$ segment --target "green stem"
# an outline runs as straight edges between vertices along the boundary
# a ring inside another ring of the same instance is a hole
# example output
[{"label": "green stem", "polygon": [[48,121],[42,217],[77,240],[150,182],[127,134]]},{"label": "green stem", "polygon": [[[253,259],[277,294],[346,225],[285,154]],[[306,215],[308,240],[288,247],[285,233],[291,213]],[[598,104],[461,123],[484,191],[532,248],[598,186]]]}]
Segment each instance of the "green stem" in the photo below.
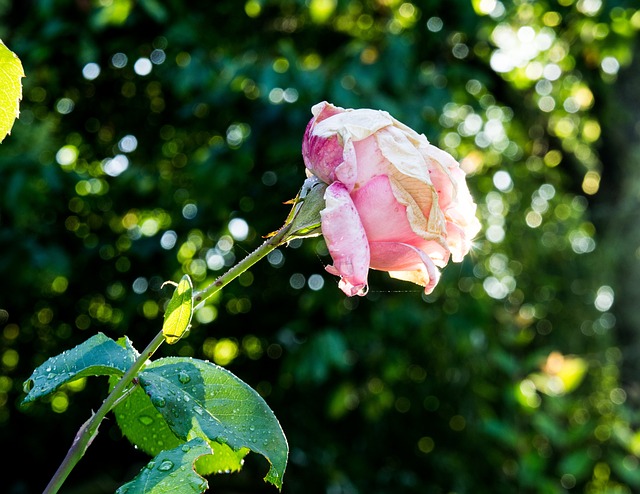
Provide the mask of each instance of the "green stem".
[{"label": "green stem", "polygon": [[[165,340],[163,333],[161,330],[142,352],[139,357],[118,382],[97,411],[80,427],[66,456],[42,494],[56,494],[72,470],[82,457],[97,434],[100,423],[113,408],[127,391],[131,383],[146,363]],[[218,291],[284,242],[291,227],[291,223],[287,222],[283,227],[270,237],[259,247],[206,288],[194,294],[194,300],[199,306],[203,304],[205,300]]]},{"label": "green stem", "polygon": [[203,305],[205,300],[217,292],[257,262],[279,246],[285,242],[291,228],[292,224],[288,222],[270,237],[259,247],[248,255],[242,260],[204,289],[194,294],[194,302],[199,304],[194,308],[196,309]]}]

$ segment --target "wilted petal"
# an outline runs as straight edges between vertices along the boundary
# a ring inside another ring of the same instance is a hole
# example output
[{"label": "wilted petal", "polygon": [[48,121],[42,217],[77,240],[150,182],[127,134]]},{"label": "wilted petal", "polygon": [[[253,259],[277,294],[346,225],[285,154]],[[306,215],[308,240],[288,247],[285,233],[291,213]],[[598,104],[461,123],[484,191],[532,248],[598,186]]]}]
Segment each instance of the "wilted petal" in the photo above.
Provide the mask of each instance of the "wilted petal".
[{"label": "wilted petal", "polygon": [[341,277],[340,288],[349,296],[362,295],[366,293],[367,278],[370,261],[370,253],[368,241],[357,211],[346,187],[341,182],[335,182],[327,188],[325,195],[326,208],[321,212],[321,222],[322,232],[334,264],[327,267],[327,271]]},{"label": "wilted petal", "polygon": [[336,114],[344,112],[345,110],[339,107],[337,107],[325,101],[324,101],[313,106],[311,110],[314,117],[311,123],[317,123],[322,121]]},{"label": "wilted petal", "polygon": [[364,139],[383,128],[393,124],[393,120],[387,112],[369,109],[349,109],[345,110],[338,107],[333,107],[341,111],[340,112],[316,124],[314,130],[314,135],[325,137],[338,134],[345,140],[352,140],[356,141]]},{"label": "wilted petal", "polygon": [[425,293],[431,293],[439,280],[439,272],[432,260],[427,254],[414,246],[398,242],[373,242],[370,244],[371,254],[371,268],[384,271],[388,271],[392,277],[416,283],[425,287]]},{"label": "wilted petal", "polygon": [[[423,155],[406,134],[396,127],[388,127],[375,134],[375,138],[383,155],[401,175],[417,179],[422,183],[431,184],[430,174]],[[428,145],[425,137],[425,146]]]}]

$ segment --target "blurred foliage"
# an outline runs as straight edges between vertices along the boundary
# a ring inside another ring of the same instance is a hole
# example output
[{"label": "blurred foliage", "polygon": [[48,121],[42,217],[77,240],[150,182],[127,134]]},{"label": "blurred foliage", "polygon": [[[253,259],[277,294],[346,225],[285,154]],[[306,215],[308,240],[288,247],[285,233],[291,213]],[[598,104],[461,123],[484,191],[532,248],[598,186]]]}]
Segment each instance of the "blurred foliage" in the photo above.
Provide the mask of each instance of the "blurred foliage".
[{"label": "blurred foliage", "polygon": [[[616,338],[616,287],[593,215],[608,172],[601,157],[608,119],[629,113],[616,99],[615,85],[625,70],[639,71],[632,52],[640,25],[640,11],[635,0],[422,0],[260,0],[189,3],[151,0],[32,0],[0,3],[0,36],[22,60],[26,74],[20,118],[0,148],[0,330],[0,438],[12,451],[4,465],[9,494],[40,492],[61,461],[77,429],[104,398],[107,386],[72,382],[49,399],[20,410],[22,383],[39,363],[101,331],[114,339],[126,333],[140,349],[159,330],[170,291],[161,284],[189,274],[200,289],[280,226],[305,176],[299,146],[313,104],[325,99],[339,106],[383,108],[455,156],[467,170],[484,228],[469,260],[445,269],[441,283],[432,295],[374,272],[366,299],[346,299],[323,267],[330,262],[322,239],[296,241],[272,254],[196,312],[190,336],[163,350],[166,354],[207,358],[228,368],[259,391],[278,416],[292,449],[283,492],[370,493],[489,493],[633,492],[640,488],[638,419],[619,377],[623,353]],[[67,483],[65,492],[108,493],[132,478],[149,459],[126,442],[113,422],[107,423]],[[274,491],[259,481],[266,465],[249,457],[242,473],[211,478],[215,492]]]}]

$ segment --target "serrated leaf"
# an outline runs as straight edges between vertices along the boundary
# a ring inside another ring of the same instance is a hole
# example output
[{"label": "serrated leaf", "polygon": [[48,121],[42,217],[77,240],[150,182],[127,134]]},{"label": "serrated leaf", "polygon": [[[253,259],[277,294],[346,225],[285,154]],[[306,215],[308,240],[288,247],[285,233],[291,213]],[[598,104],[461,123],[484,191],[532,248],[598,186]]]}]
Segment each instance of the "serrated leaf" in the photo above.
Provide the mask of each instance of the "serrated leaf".
[{"label": "serrated leaf", "polygon": [[[156,456],[164,450],[176,447],[184,443],[184,439],[179,439],[172,431],[163,417],[153,405],[150,399],[141,387],[137,387],[123,400],[113,410],[117,423],[125,437],[139,449],[151,456]],[[209,475],[215,473],[240,471],[243,458],[248,454],[249,450],[244,448],[235,451],[228,446],[211,441],[210,445],[213,450],[213,455],[207,455],[199,458],[197,462],[197,471],[202,475]],[[109,380],[112,388],[117,382],[117,378],[113,377]]]},{"label": "serrated leaf", "polygon": [[4,45],[0,39],[0,144],[10,132],[15,120],[19,114],[19,104],[22,97],[22,86],[21,79],[25,76],[20,59]]},{"label": "serrated leaf", "polygon": [[162,331],[166,342],[170,344],[174,344],[182,337],[189,327],[193,312],[193,288],[191,280],[188,275],[184,275],[178,284],[166,309]]},{"label": "serrated leaf", "polygon": [[87,376],[111,375],[120,376],[133,364],[138,355],[127,338],[122,345],[109,338],[102,333],[98,333],[83,343],[56,356],[50,358],[33,371],[31,376],[24,384],[24,390],[28,393],[22,404],[28,403],[53,392],[65,383]]},{"label": "serrated leaf", "polygon": [[288,447],[286,438],[274,414],[259,394],[249,386],[227,370],[212,363],[188,358],[173,357],[158,360],[150,364],[139,376],[139,382],[155,407],[177,437],[186,440],[194,436],[202,435],[211,440],[227,445],[235,451],[245,448],[264,456],[272,466],[264,479],[281,488],[288,457]]},{"label": "serrated leaf", "polygon": [[200,438],[196,438],[186,443],[168,451],[163,451],[147,464],[133,480],[117,489],[116,494],[186,494],[203,493],[207,490],[208,484],[206,480],[195,472],[194,466],[197,459],[204,455],[211,454],[212,450],[206,442]]}]

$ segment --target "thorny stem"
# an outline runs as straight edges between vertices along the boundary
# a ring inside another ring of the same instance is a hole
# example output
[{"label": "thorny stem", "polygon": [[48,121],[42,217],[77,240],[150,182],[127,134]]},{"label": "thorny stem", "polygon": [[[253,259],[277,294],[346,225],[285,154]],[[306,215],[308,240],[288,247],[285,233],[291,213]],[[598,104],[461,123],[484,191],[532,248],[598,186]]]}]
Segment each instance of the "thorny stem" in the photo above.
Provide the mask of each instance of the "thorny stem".
[{"label": "thorny stem", "polygon": [[289,221],[273,235],[269,237],[264,243],[208,286],[202,290],[194,293],[194,302],[197,304],[196,309],[200,307],[204,304],[205,300],[217,292],[241,274],[258,261],[285,242],[291,228],[291,223]]},{"label": "thorny stem", "polygon": [[[165,340],[163,333],[161,330],[143,351],[134,363],[124,374],[104,401],[96,413],[91,416],[79,429],[67,454],[42,494],[56,494],[72,470],[82,457],[97,434],[100,423],[122,398],[124,394],[130,392],[129,387],[142,368]],[[276,233],[271,236],[259,247],[204,289],[194,294],[194,302],[198,304],[197,308],[204,304],[205,300],[221,289],[256,263],[285,242],[292,225],[288,220]]]}]

